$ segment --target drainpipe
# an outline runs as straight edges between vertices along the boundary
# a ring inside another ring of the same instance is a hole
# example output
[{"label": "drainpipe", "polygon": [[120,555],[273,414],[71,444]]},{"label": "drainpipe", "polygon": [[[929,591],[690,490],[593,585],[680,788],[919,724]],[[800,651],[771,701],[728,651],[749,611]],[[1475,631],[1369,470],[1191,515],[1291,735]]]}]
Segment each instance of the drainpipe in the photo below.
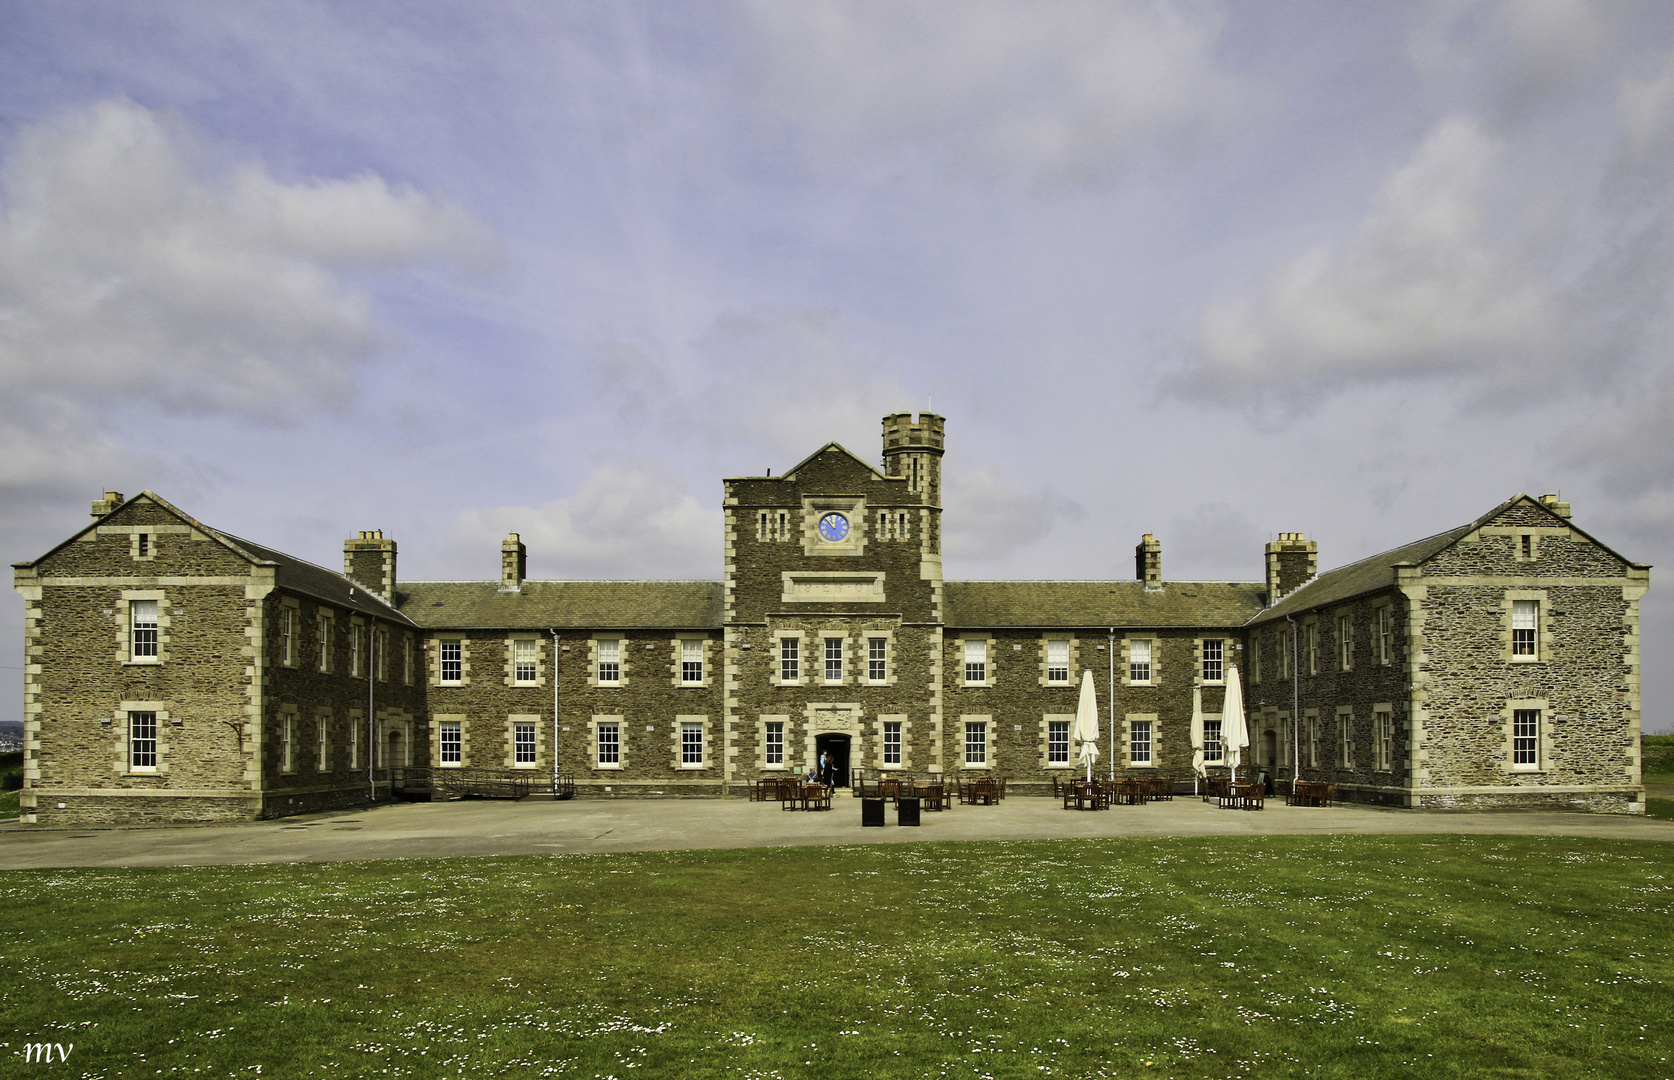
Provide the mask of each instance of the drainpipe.
[{"label": "drainpipe", "polygon": [[558,756],[559,734],[559,661],[561,637],[556,629],[549,629],[553,642],[553,653],[551,667],[553,686],[553,721],[551,749],[552,759],[553,792],[556,799],[558,794],[560,777]]},{"label": "drainpipe", "polygon": [[1107,654],[1108,666],[1108,690],[1107,695],[1109,718],[1109,743],[1110,747],[1108,767],[1110,780],[1114,782],[1114,627],[1108,630]]},{"label": "drainpipe", "polygon": [[376,786],[374,765],[376,748],[375,709],[375,697],[376,645],[377,637],[375,620],[367,625],[367,647],[366,651],[368,704],[367,714],[369,751],[368,756],[369,789],[371,802],[376,802]]},{"label": "drainpipe", "polygon": [[1295,785],[1300,779],[1300,725],[1299,680],[1298,627],[1294,617],[1287,614],[1286,618],[1290,626],[1292,637],[1291,647],[1289,654],[1292,669],[1291,676],[1293,687],[1293,708],[1292,713],[1293,735],[1293,794]]}]

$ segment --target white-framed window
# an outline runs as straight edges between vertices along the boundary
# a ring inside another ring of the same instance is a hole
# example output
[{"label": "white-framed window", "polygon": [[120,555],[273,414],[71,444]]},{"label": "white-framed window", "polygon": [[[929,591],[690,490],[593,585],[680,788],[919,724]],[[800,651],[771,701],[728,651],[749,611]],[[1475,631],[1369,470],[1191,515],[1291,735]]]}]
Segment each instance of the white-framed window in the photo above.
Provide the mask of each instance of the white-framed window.
[{"label": "white-framed window", "polygon": [[1257,634],[1251,636],[1250,643],[1249,672],[1251,684],[1261,683],[1263,651],[1261,635]]},{"label": "white-framed window", "polygon": [[987,682],[988,673],[987,656],[987,640],[967,639],[963,641],[964,663],[964,681],[968,684],[982,684]]},{"label": "white-framed window", "polygon": [[1205,719],[1204,724],[1204,763],[1214,763],[1222,761],[1224,757],[1222,741],[1222,719]]},{"label": "white-framed window", "polygon": [[1069,683],[1069,662],[1070,642],[1066,639],[1049,639],[1046,643],[1047,654],[1046,673],[1047,682],[1065,684]]},{"label": "white-framed window", "polygon": [[1318,653],[1318,626],[1317,621],[1310,620],[1303,625],[1303,648],[1306,665],[1305,671],[1309,675],[1315,675],[1319,672]]},{"label": "white-framed window", "polygon": [[157,714],[153,711],[135,711],[127,713],[128,729],[128,763],[130,772],[156,772],[158,768],[158,737]]},{"label": "white-framed window", "polygon": [[1374,709],[1374,723],[1376,746],[1376,770],[1381,771],[1391,771],[1393,767],[1393,719],[1392,712],[1388,707]]},{"label": "white-framed window", "polygon": [[898,766],[902,764],[902,721],[884,721],[882,727],[882,763],[886,766]]},{"label": "white-framed window", "polygon": [[159,660],[159,600],[131,600],[130,605],[130,635],[131,659],[142,662]]},{"label": "white-framed window", "polygon": [[1148,639],[1136,639],[1128,642],[1129,664],[1129,679],[1131,683],[1147,684],[1152,681],[1153,667],[1152,663],[1153,651],[1153,642]]},{"label": "white-framed window", "polygon": [[1279,625],[1277,637],[1280,673],[1280,678],[1289,679],[1293,677],[1293,632],[1289,624]]},{"label": "white-framed window", "polygon": [[786,637],[779,640],[779,652],[780,678],[782,682],[796,682],[800,677],[800,639],[792,637]]},{"label": "white-framed window", "polygon": [[785,723],[781,721],[769,721],[765,723],[764,740],[764,763],[769,766],[782,766],[784,762],[785,738]]},{"label": "white-framed window", "polygon": [[1136,720],[1129,723],[1129,760],[1131,765],[1152,765],[1153,733],[1153,722],[1149,720]]},{"label": "white-framed window", "polygon": [[844,662],[844,639],[835,637],[826,637],[824,641],[824,679],[828,682],[839,682],[843,680]]},{"label": "white-framed window", "polygon": [[[360,750],[363,737],[363,733],[356,714],[351,713],[349,718],[348,733],[349,760],[348,765],[350,770],[357,770],[360,766]],[[316,722],[323,725],[329,725],[331,718],[329,713],[316,713]]]},{"label": "white-framed window", "polygon": [[702,723],[688,721],[681,724],[681,763],[683,767],[695,767],[704,765],[704,732]]},{"label": "white-framed window", "polygon": [[1353,651],[1352,618],[1350,614],[1339,614],[1336,619],[1337,645],[1339,671],[1352,671]]},{"label": "white-framed window", "polygon": [[318,664],[319,672],[328,673],[333,669],[332,660],[334,624],[335,620],[329,613],[321,612],[318,618],[319,647]]},{"label": "white-framed window", "polygon": [[439,725],[439,763],[444,766],[457,766],[462,764],[462,723],[458,721],[441,721]]},{"label": "white-framed window", "polygon": [[1338,761],[1339,768],[1350,769],[1354,768],[1353,721],[1352,713],[1339,713],[1338,718],[1339,750]]},{"label": "white-framed window", "polygon": [[388,681],[388,669],[389,635],[388,630],[380,628],[375,631],[373,637],[373,649],[374,665],[378,681]]},{"label": "white-framed window", "polygon": [[1539,657],[1539,602],[1535,600],[1513,600],[1512,605],[1512,656],[1517,657]]},{"label": "white-framed window", "polygon": [[621,763],[621,723],[616,721],[601,721],[596,724],[596,763],[602,767],[618,767]]},{"label": "white-framed window", "polygon": [[512,649],[513,683],[519,685],[534,685],[538,679],[538,642],[533,639],[519,638],[512,641]]},{"label": "white-framed window", "polygon": [[1319,720],[1317,715],[1306,716],[1307,748],[1308,764],[1310,768],[1318,768],[1320,757],[1320,739]]},{"label": "white-framed window", "polygon": [[868,642],[868,680],[874,682],[885,682],[888,677],[888,649],[889,639],[884,637],[869,637]]},{"label": "white-framed window", "polygon": [[294,747],[294,715],[289,713],[281,714],[280,733],[280,767],[283,772],[291,772],[295,770]]},{"label": "white-framed window", "polygon": [[681,682],[688,685],[701,684],[704,680],[704,641],[695,639],[682,639],[680,643],[681,657]]},{"label": "white-framed window", "polygon": [[968,721],[965,725],[965,765],[970,766],[979,766],[986,765],[988,761],[988,724],[984,721]]},{"label": "white-framed window", "polygon": [[1540,767],[1540,746],[1542,711],[1538,709],[1514,709],[1512,716],[1512,767],[1517,770],[1537,771]]},{"label": "white-framed window", "polygon": [[361,624],[351,624],[351,676],[355,678],[363,678],[366,672],[365,661],[366,627]]},{"label": "white-framed window", "polygon": [[533,766],[537,761],[536,741],[536,725],[531,722],[515,722],[514,727],[514,766]]},{"label": "white-framed window", "polygon": [[622,643],[619,639],[606,638],[597,640],[597,683],[602,686],[611,685],[620,685],[621,676]]},{"label": "white-framed window", "polygon": [[280,659],[283,666],[290,667],[294,666],[296,657],[295,650],[296,610],[288,606],[280,608]]},{"label": "white-framed window", "polygon": [[1047,765],[1067,765],[1070,760],[1070,744],[1071,720],[1048,720],[1047,725]]},{"label": "white-framed window", "polygon": [[1206,683],[1223,683],[1225,676],[1224,657],[1224,639],[1204,639],[1201,646],[1202,652],[1202,680]]},{"label": "white-framed window", "polygon": [[456,685],[462,683],[463,665],[463,644],[461,639],[443,639],[438,642],[439,654],[439,682],[448,685]]},{"label": "white-framed window", "polygon": [[317,749],[316,766],[317,770],[323,772],[329,769],[329,727],[322,718],[316,717],[316,733]]},{"label": "white-framed window", "polygon": [[1386,604],[1377,608],[1377,636],[1378,664],[1387,665],[1392,661],[1393,651],[1393,607]]}]

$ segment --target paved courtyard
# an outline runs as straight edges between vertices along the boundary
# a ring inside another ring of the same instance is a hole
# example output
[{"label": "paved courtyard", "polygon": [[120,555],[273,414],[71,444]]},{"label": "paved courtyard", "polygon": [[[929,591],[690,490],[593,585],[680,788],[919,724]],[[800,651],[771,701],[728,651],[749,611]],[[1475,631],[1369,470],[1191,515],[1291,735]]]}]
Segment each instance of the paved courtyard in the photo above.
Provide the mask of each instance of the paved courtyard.
[{"label": "paved courtyard", "polygon": [[860,827],[860,803],[844,794],[829,812],[786,812],[776,804],[723,800],[648,799],[498,802],[404,803],[263,822],[191,827],[93,830],[37,830],[12,824],[0,826],[0,869],[84,866],[164,866],[494,855],[1022,839],[1214,835],[1353,834],[1504,834],[1674,840],[1674,822],[1614,815],[1508,812],[1472,813],[1386,809],[1356,805],[1296,809],[1271,800],[1262,811],[1222,810],[1193,798],[1092,812],[1065,810],[1052,798],[1013,797],[994,807],[966,806],[924,815],[920,828],[897,826],[892,808],[885,829]]}]

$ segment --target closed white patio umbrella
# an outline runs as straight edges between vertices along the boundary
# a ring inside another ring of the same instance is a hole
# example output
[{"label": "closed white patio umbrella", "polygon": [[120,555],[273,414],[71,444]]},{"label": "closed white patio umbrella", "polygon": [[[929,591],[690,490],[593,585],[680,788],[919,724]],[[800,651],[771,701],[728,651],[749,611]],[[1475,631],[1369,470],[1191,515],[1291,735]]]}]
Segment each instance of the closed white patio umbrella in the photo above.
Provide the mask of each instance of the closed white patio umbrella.
[{"label": "closed white patio umbrella", "polygon": [[1198,783],[1206,774],[1204,750],[1205,737],[1200,685],[1193,685],[1193,708],[1190,726],[1190,744],[1193,750],[1192,767],[1194,771],[1194,793],[1200,789]]},{"label": "closed white patio umbrella", "polygon": [[1099,756],[1098,740],[1100,733],[1095,689],[1090,670],[1084,670],[1073,735],[1080,743],[1078,759],[1086,768],[1086,778],[1090,782],[1092,766]]},{"label": "closed white patio umbrella", "polygon": [[1222,715],[1222,739],[1225,757],[1232,771],[1232,779],[1236,781],[1237,768],[1241,763],[1243,749],[1249,745],[1249,732],[1245,712],[1238,669],[1234,666],[1227,669],[1225,693]]}]

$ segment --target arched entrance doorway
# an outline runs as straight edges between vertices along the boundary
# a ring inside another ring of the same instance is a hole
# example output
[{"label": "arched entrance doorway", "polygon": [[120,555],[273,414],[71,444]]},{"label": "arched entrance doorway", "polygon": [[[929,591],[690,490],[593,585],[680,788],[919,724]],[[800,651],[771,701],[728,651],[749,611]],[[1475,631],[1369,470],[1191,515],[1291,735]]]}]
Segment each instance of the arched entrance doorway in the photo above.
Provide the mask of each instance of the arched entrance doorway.
[{"label": "arched entrance doorway", "polygon": [[401,767],[406,765],[403,743],[402,731],[396,730],[390,730],[387,734],[387,752],[385,762],[385,767]]},{"label": "arched entrance doorway", "polygon": [[849,777],[849,762],[851,737],[846,734],[821,734],[816,736],[816,763],[821,752],[830,756],[830,771],[834,785],[838,787],[848,787],[850,782]]}]

